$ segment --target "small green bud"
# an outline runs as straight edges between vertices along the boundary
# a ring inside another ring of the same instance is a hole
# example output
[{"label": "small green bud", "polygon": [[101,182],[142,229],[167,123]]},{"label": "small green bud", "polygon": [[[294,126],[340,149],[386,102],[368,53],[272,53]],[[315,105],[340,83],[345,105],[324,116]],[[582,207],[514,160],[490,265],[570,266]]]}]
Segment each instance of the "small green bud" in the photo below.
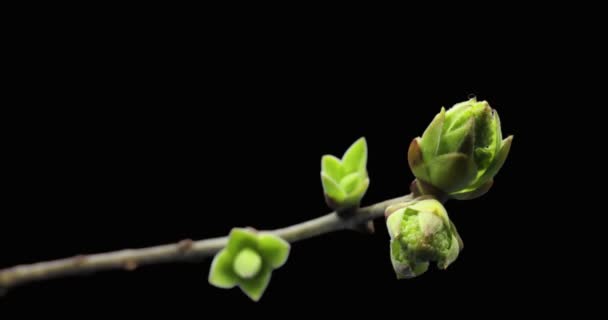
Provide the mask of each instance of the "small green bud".
[{"label": "small green bud", "polygon": [[259,255],[254,251],[248,248],[238,253],[234,261],[233,267],[236,274],[245,279],[249,279],[256,275],[260,270],[262,265],[262,261]]},{"label": "small green bud", "polygon": [[430,262],[437,262],[439,268],[444,269],[456,259],[462,247],[460,239],[454,226],[451,222],[443,205],[435,199],[428,199],[411,203],[391,214],[387,219],[387,226],[391,240],[391,260],[398,278],[412,278],[424,273],[428,268]]},{"label": "small green bud", "polygon": [[345,152],[341,160],[331,155],[326,155],[322,157],[321,166],[321,179],[327,204],[332,208],[339,211],[348,209],[358,207],[369,185],[369,178],[366,170],[367,158],[367,144],[365,138],[360,138]]},{"label": "small green bud", "polygon": [[408,151],[408,161],[411,169],[418,181],[423,183],[416,188],[424,194],[425,184],[431,186],[456,199],[470,199],[483,195],[491,187],[493,179],[504,163],[509,152],[513,136],[502,139],[500,120],[496,111],[492,109],[486,101],[478,101],[474,98],[455,105],[447,111],[443,108],[427,128],[422,136],[413,140]]},{"label": "small green bud", "polygon": [[208,279],[209,283],[217,287],[229,289],[239,285],[243,292],[255,301],[259,300],[267,287],[273,270],[282,266],[287,260],[290,249],[289,243],[277,236],[267,233],[258,233],[252,230],[239,228],[234,228],[230,233],[226,247],[216,254],[211,266]]}]

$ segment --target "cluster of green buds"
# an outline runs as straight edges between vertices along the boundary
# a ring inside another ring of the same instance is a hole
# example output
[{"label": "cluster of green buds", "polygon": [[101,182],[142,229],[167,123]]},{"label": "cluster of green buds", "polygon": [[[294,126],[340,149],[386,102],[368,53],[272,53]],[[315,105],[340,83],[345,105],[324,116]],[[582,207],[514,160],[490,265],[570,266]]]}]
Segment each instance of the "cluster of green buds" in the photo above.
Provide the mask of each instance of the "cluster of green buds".
[{"label": "cluster of green buds", "polygon": [[367,144],[365,138],[360,138],[348,148],[341,160],[332,155],[326,155],[322,157],[321,169],[321,177],[325,198],[328,206],[338,211],[343,211],[358,207],[369,186],[369,180],[366,168],[368,155]]},{"label": "cluster of green buds", "polygon": [[[387,228],[390,236],[390,252],[392,264],[398,279],[417,277],[427,271],[432,261],[441,269],[445,269],[456,260],[463,247],[462,240],[441,201],[451,198],[463,200],[476,198],[486,193],[492,186],[494,177],[505,162],[512,142],[512,135],[503,140],[499,116],[486,101],[478,101],[474,98],[455,105],[447,111],[443,107],[422,135],[411,142],[408,152],[408,163],[416,178],[412,184],[413,200],[391,206],[385,210]],[[289,243],[279,237],[267,232],[258,232],[252,229],[235,228],[230,233],[226,247],[215,256],[209,274],[209,283],[221,288],[232,288],[238,285],[252,300],[258,301],[267,287],[273,270],[282,266],[287,260],[290,249]],[[341,159],[331,155],[323,155],[321,163],[321,179],[326,203],[344,218],[357,211],[370,183],[367,171],[368,150],[365,138],[360,138],[348,148]],[[368,220],[368,232],[373,224]]]},{"label": "cluster of green buds", "polygon": [[413,192],[418,195],[423,194],[432,194],[437,195],[437,190],[453,199],[466,200],[476,198],[486,193],[493,184],[493,179],[507,158],[513,137],[511,136],[503,140],[498,113],[485,101],[478,101],[474,98],[455,105],[447,111],[443,108],[424,132],[423,136],[414,139],[410,145],[408,153],[409,166],[416,177],[416,181],[412,186]]},{"label": "cluster of green buds", "polygon": [[390,244],[391,260],[398,279],[417,277],[427,270],[431,261],[435,261],[440,269],[445,269],[456,259],[463,245],[454,225],[450,220],[445,209],[441,203],[434,199],[425,199],[387,208],[387,226],[391,240]]},{"label": "cluster of green buds", "polygon": [[241,228],[234,228],[230,233],[226,247],[217,254],[212,263],[208,279],[209,283],[217,287],[229,289],[238,285],[245,294],[255,301],[259,300],[269,284],[272,271],[282,266],[287,260],[290,249],[289,243],[277,236],[265,232],[258,233],[254,230]]}]

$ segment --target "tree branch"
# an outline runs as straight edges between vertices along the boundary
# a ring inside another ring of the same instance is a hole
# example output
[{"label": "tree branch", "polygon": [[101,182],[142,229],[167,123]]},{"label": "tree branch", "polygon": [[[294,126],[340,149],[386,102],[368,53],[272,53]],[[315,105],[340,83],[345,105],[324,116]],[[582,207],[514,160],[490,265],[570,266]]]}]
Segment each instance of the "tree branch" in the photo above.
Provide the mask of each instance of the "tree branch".
[{"label": "tree branch", "polygon": [[[138,249],[128,249],[105,253],[86,255],[79,255],[74,257],[13,267],[0,270],[0,289],[6,289],[31,282],[78,274],[114,269],[135,270],[138,266],[159,263],[195,260],[213,255],[222,249],[227,244],[227,236],[196,241],[184,240],[177,243]],[[307,221],[287,227],[269,231],[289,242],[295,242],[338,230],[351,229],[364,222],[383,216],[385,209],[395,203],[413,200],[412,194],[405,196],[388,200],[356,210],[353,214],[347,217],[341,217],[335,212]]]}]

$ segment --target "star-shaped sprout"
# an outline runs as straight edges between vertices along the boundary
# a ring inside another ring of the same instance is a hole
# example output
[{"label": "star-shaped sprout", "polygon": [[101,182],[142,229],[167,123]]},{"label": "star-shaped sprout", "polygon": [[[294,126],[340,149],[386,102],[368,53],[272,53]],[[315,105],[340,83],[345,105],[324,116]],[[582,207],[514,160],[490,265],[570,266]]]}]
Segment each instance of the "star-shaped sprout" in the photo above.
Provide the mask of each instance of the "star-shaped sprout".
[{"label": "star-shaped sprout", "polygon": [[270,280],[272,271],[282,266],[287,260],[290,249],[289,243],[279,237],[269,233],[258,233],[250,229],[234,228],[230,233],[226,247],[217,254],[212,263],[208,279],[209,283],[217,287],[229,289],[238,285],[245,294],[255,301],[259,300],[267,287]]}]

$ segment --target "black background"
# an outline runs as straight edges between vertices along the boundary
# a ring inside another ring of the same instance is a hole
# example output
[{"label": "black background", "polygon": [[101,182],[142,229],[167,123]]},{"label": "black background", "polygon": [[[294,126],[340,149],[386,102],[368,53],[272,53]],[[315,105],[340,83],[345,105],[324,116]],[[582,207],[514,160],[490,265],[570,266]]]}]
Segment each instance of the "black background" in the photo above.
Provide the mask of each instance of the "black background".
[{"label": "black background", "polygon": [[[327,213],[319,179],[321,155],[340,154],[361,135],[368,139],[370,187],[363,204],[370,204],[407,193],[412,178],[405,158],[410,140],[421,134],[441,106],[449,107],[473,94],[489,103],[500,112],[504,135],[515,134],[512,150],[490,193],[476,201],[449,201],[446,206],[465,243],[465,250],[446,272],[433,268],[417,279],[396,281],[390,264],[387,234],[382,221],[378,219],[374,236],[341,231],[294,244],[288,263],[276,272],[260,303],[253,303],[237,289],[221,290],[207,284],[209,261],[143,267],[134,272],[114,271],[32,284],[16,289],[0,299],[0,306],[21,312],[42,311],[51,314],[77,309],[145,313],[167,312],[199,318],[219,312],[235,315],[278,317],[277,306],[302,314],[382,315],[401,309],[403,314],[440,314],[459,310],[466,314],[483,314],[479,306],[489,307],[493,313],[515,313],[539,304],[539,297],[554,286],[534,262],[545,259],[538,243],[539,229],[532,215],[524,221],[508,218],[515,213],[531,209],[518,200],[536,194],[522,178],[544,161],[534,155],[539,141],[533,126],[544,118],[538,107],[550,90],[539,84],[555,71],[543,60],[544,52],[520,51],[516,45],[473,46],[465,35],[456,36],[439,51],[427,52],[405,40],[378,39],[372,45],[344,44],[337,38],[310,39],[292,35],[266,38],[244,31],[241,37],[204,38],[197,41],[171,37],[143,39],[129,35],[106,42],[84,41],[66,51],[67,42],[54,42],[38,47],[46,53],[26,52],[27,69],[13,82],[24,114],[14,117],[16,128],[8,135],[5,159],[10,163],[0,245],[2,267],[75,255],[226,235],[233,226],[269,229],[289,225]],[[508,55],[491,55],[498,50],[510,50]]]}]

